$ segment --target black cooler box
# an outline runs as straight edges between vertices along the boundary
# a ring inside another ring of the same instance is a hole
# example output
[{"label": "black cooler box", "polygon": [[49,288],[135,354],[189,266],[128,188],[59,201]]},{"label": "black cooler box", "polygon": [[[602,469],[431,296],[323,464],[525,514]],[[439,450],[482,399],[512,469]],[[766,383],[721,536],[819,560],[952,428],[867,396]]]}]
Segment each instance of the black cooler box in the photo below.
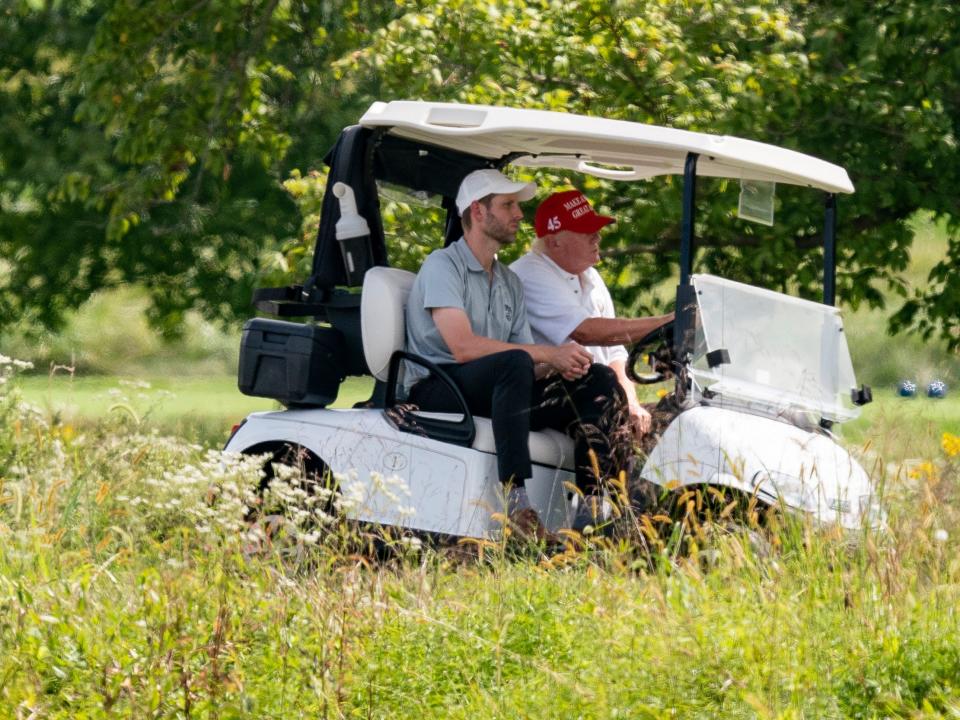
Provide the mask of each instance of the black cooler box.
[{"label": "black cooler box", "polygon": [[238,383],[241,392],[248,395],[275,399],[288,406],[326,406],[335,400],[341,383],[345,378],[345,340],[339,331],[330,327],[315,326],[263,318],[248,320],[243,328],[239,360]]}]

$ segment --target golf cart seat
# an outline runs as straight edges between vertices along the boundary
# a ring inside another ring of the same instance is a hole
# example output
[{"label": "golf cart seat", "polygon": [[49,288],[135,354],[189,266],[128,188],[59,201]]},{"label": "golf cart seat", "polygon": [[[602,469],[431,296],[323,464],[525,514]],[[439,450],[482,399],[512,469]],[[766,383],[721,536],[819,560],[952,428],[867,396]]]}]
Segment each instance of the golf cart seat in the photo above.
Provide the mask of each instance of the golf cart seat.
[{"label": "golf cart seat", "polygon": [[[371,372],[377,379],[388,383],[388,417],[396,395],[399,375],[398,368],[401,359],[419,363],[421,359],[403,352],[405,344],[405,311],[408,297],[415,277],[413,273],[401,269],[378,266],[368,270],[364,278],[361,300],[361,319],[363,348],[366,361]],[[414,411],[411,427],[398,424],[399,429],[423,433],[435,439],[457,442],[456,436],[463,438],[465,444],[478,451],[495,454],[495,445],[491,419],[473,416],[464,406],[464,414]],[[574,470],[574,440],[557,430],[547,429],[530,433],[529,444],[532,462],[540,465]],[[470,431],[459,435],[450,433],[449,428],[469,427]]]}]

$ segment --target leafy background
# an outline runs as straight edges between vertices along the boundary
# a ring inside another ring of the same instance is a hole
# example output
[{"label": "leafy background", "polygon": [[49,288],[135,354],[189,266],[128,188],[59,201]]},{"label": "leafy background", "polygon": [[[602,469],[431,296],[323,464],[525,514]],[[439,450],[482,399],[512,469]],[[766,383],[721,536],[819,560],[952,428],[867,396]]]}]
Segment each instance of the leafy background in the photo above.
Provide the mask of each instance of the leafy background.
[{"label": "leafy background", "polygon": [[[742,2],[659,0],[542,0],[405,2],[184,0],[170,2],[15,0],[0,10],[0,325],[23,319],[53,328],[96,289],[139,282],[150,296],[150,321],[171,337],[181,332],[188,309],[229,324],[247,315],[252,287],[301,279],[316,227],[316,196],[323,186],[322,156],[342,127],[354,121],[373,99],[416,98],[547,108],[747,137],[806,151],[847,167],[858,193],[841,199],[839,296],[848,305],[883,306],[892,293],[891,328],[912,328],[957,345],[960,291],[951,268],[957,253],[957,135],[960,64],[955,2],[820,2],[805,0]],[[734,218],[736,187],[720,182],[702,182],[700,267],[815,298],[820,291],[819,204],[781,187],[775,229],[763,234]],[[633,183],[626,187],[592,180],[583,184],[600,207],[622,219],[607,241],[606,274],[622,310],[650,308],[649,290],[675,270],[679,188],[675,182]],[[903,278],[914,238],[908,221],[921,209],[944,223],[948,247],[921,287],[908,287]],[[395,261],[412,266],[421,258],[428,233],[416,225]],[[388,216],[407,212],[402,206],[386,208]]]}]

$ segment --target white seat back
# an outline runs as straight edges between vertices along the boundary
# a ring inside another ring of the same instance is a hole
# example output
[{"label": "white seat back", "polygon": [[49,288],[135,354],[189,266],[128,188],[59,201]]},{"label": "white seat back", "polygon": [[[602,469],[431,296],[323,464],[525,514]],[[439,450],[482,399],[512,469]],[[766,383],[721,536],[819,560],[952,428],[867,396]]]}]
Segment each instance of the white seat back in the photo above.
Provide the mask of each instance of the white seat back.
[{"label": "white seat back", "polygon": [[[361,299],[361,329],[365,359],[373,375],[381,381],[387,380],[390,359],[395,351],[405,348],[405,310],[415,275],[409,271],[379,266],[370,269],[365,273]],[[571,438],[555,430],[530,433],[531,461],[548,467],[573,470],[574,444]],[[472,447],[482,452],[496,454],[491,420],[474,416],[477,433]],[[462,416],[450,413],[449,419],[454,422]],[[434,416],[443,414],[425,413]]]},{"label": "white seat back", "polygon": [[377,266],[369,269],[364,276],[361,299],[361,330],[364,355],[372,374],[379,380],[383,381],[387,379],[390,359],[395,351],[405,347],[405,310],[409,294],[415,277],[414,273],[395,268]]}]

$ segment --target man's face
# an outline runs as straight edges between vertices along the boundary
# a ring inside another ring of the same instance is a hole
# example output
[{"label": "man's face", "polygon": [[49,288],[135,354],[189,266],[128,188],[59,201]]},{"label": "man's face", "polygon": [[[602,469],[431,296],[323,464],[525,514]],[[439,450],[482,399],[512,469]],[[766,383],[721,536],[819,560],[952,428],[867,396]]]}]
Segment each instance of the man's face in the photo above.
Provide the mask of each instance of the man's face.
[{"label": "man's face", "polygon": [[595,265],[600,259],[599,247],[600,243],[600,232],[580,233],[568,230],[564,230],[549,236],[546,243],[549,256],[562,268],[568,272],[578,274]]},{"label": "man's face", "polygon": [[523,218],[523,213],[518,199],[515,194],[494,195],[488,209],[481,202],[480,206],[482,213],[480,221],[480,227],[484,234],[502,245],[508,245],[515,242],[519,225]]}]

